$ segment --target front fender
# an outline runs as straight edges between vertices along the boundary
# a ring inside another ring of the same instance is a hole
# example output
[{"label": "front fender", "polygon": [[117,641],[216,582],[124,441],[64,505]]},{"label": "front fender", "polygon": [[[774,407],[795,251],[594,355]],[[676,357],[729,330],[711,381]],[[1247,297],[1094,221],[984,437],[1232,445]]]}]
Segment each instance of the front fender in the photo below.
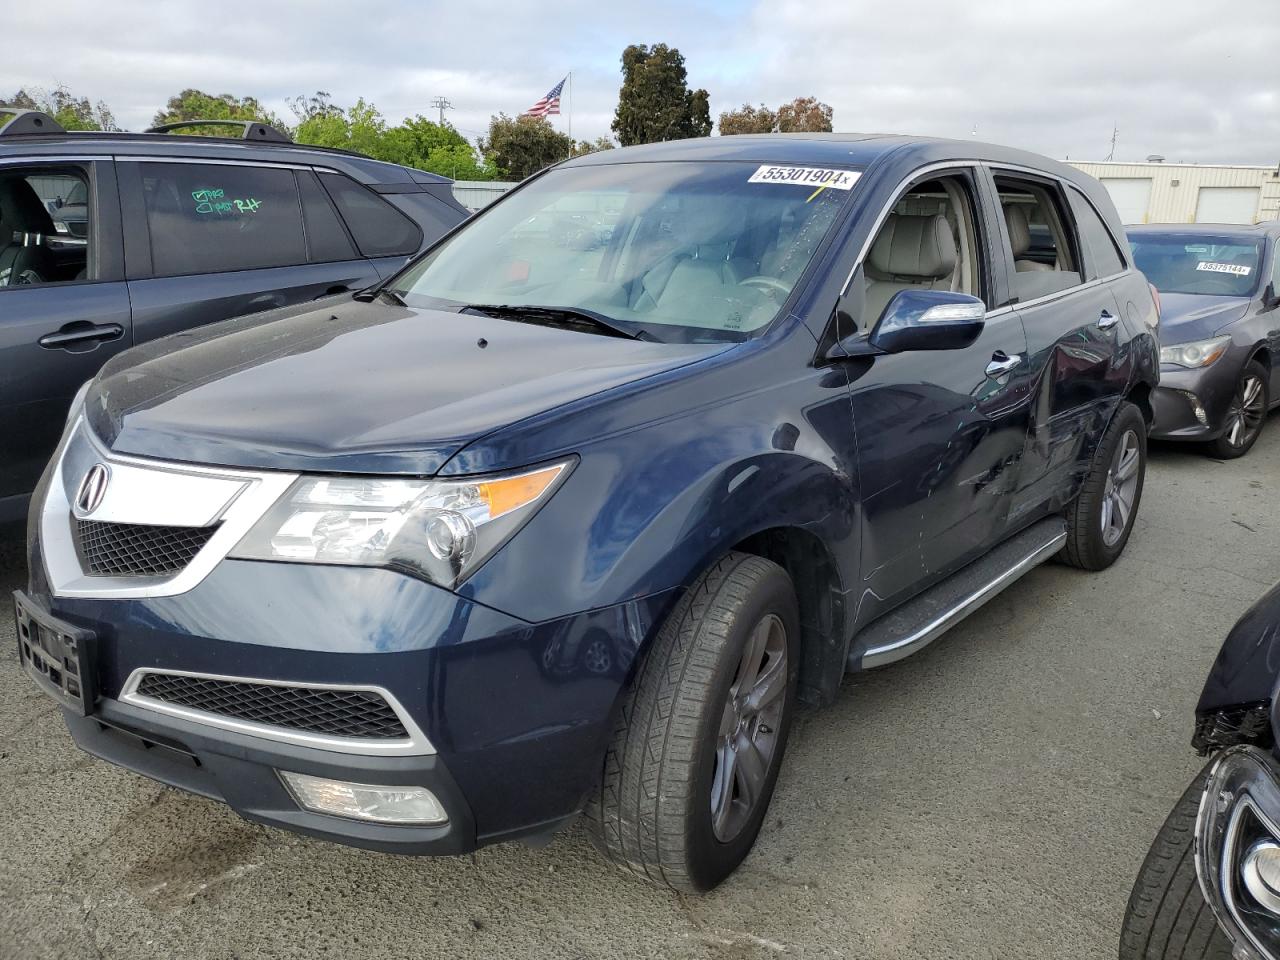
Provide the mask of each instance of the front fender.
[{"label": "front fender", "polygon": [[1235,706],[1264,703],[1274,700],[1280,669],[1280,582],[1245,612],[1229,633],[1218,653],[1204,686],[1197,708],[1197,716],[1204,716]]}]

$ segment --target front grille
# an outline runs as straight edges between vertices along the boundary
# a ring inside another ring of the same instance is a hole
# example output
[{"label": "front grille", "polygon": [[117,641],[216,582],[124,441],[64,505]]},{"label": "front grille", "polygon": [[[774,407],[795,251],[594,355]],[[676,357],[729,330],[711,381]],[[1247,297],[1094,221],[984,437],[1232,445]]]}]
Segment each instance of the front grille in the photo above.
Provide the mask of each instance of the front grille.
[{"label": "front grille", "polygon": [[90,576],[165,576],[174,575],[184,569],[214,534],[218,524],[202,527],[164,526],[118,523],[76,519],[77,546],[84,569]]},{"label": "front grille", "polygon": [[332,736],[372,739],[407,739],[409,735],[394,710],[380,694],[370,691],[298,687],[158,673],[146,673],[135,691],[140,695],[167,703],[239,720]]}]

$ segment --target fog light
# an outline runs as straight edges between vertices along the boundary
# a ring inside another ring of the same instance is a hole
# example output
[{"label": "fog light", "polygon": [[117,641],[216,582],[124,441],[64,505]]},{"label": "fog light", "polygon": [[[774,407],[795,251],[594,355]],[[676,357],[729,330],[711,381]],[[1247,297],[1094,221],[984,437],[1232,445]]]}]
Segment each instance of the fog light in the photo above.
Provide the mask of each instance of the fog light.
[{"label": "fog light", "polygon": [[1197,395],[1189,391],[1177,391],[1185,397],[1192,408],[1194,414],[1199,422],[1203,425],[1208,425],[1208,418],[1200,400]]},{"label": "fog light", "polygon": [[1280,845],[1267,839],[1256,843],[1247,851],[1241,866],[1242,878],[1248,891],[1259,904],[1272,913],[1280,915]]},{"label": "fog light", "polygon": [[449,819],[439,801],[429,789],[416,786],[378,786],[327,779],[286,771],[278,771],[291,795],[300,806],[313,812],[364,821],[412,825],[434,825],[446,823]]}]

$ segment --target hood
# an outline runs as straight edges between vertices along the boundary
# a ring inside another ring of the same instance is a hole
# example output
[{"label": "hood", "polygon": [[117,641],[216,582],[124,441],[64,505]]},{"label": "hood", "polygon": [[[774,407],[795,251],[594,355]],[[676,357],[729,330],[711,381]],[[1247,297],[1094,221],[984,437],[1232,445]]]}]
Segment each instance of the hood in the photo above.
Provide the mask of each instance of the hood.
[{"label": "hood", "polygon": [[299,314],[275,311],[221,323],[157,340],[117,356],[107,364],[86,397],[86,415],[95,432],[114,452],[197,463],[272,469],[430,475],[473,439],[542,411],[695,361],[725,349],[724,345],[660,344],[550,328],[484,316],[345,300]]},{"label": "hood", "polygon": [[1162,293],[1160,295],[1161,306],[1160,317],[1160,339],[1165,344],[1180,343],[1212,337],[1225,326],[1242,318],[1247,312],[1251,302],[1250,298],[1196,294]]}]

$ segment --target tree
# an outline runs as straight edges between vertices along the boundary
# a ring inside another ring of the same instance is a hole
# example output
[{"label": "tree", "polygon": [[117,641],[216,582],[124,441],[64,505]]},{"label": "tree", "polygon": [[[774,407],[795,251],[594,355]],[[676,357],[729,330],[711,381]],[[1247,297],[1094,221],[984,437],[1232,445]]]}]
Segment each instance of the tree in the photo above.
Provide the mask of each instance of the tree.
[{"label": "tree", "polygon": [[622,146],[691,137],[709,136],[712,128],[708,93],[705,89],[689,90],[685,60],[678,50],[662,43],[651,46],[629,45],[621,57],[623,80],[612,128]]},{"label": "tree", "polygon": [[573,151],[575,156],[579,156],[602,151],[615,149],[616,145],[610,137],[606,136],[601,136],[593,141],[579,141]]},{"label": "tree", "polygon": [[546,118],[523,115],[513,118],[500,113],[491,118],[488,135],[480,140],[479,149],[502,175],[522,180],[549,165],[567,159],[574,144],[571,138],[555,130]]},{"label": "tree", "polygon": [[801,97],[779,107],[777,114],[777,129],[781,132],[832,132],[833,111],[831,107],[813,97]]},{"label": "tree", "polygon": [[[188,88],[168,100],[164,108],[158,111],[151,122],[153,126],[176,122],[205,119],[214,120],[259,121],[285,131],[289,129],[280,118],[273,114],[253,97],[238,98],[228,93],[213,95],[196,89]],[[234,128],[219,126],[187,128],[181,132],[193,135],[238,136],[228,132]]]},{"label": "tree", "polygon": [[745,103],[741,109],[721,113],[718,122],[719,132],[722,136],[757,133],[776,132],[778,119],[776,112],[762,104],[757,108]]},{"label": "tree", "polygon": [[385,120],[375,106],[366,102],[361,98],[351,107],[345,110],[327,105],[300,122],[293,135],[296,142],[354,151],[379,159],[384,159],[384,140],[387,129]]},{"label": "tree", "polygon": [[21,109],[39,110],[49,115],[66,130],[97,130],[118,131],[112,112],[102,100],[93,105],[87,98],[73,96],[65,85],[60,85],[51,91],[35,88],[29,90],[21,89],[11,97],[0,102]]}]

